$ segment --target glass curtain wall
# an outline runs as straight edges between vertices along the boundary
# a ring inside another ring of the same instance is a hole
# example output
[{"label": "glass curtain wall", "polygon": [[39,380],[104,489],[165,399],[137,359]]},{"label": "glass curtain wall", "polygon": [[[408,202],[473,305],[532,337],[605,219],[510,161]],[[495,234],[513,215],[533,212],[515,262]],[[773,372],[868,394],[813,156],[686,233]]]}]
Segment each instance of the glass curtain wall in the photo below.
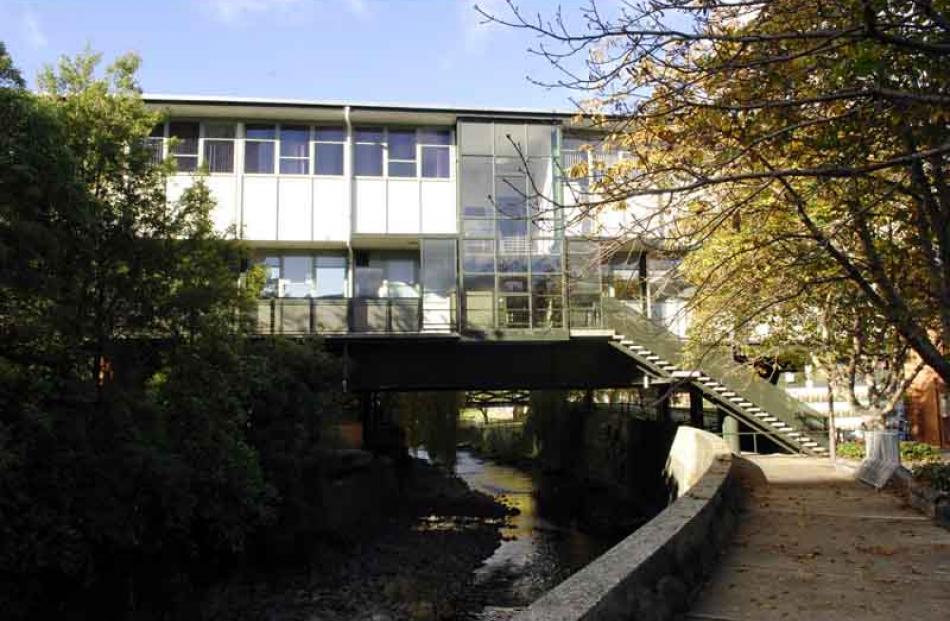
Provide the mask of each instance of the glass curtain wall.
[{"label": "glass curtain wall", "polygon": [[473,121],[459,122],[459,139],[461,190],[463,326],[469,330],[556,328],[564,327],[563,256],[563,231],[559,210],[553,206],[552,159],[557,129],[551,124],[519,124]]}]

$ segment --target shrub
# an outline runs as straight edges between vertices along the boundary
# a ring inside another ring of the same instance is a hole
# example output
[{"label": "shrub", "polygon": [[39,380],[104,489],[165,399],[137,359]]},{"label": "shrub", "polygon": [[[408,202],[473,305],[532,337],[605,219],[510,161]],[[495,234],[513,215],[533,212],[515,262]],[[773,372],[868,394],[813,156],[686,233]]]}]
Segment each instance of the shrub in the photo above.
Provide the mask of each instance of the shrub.
[{"label": "shrub", "polygon": [[907,462],[921,462],[934,460],[938,458],[940,454],[938,449],[926,443],[910,441],[900,442],[900,450],[901,460]]},{"label": "shrub", "polygon": [[950,463],[935,461],[928,462],[919,464],[914,467],[912,472],[915,479],[925,482],[938,491],[946,492],[950,492]]},{"label": "shrub", "polygon": [[838,444],[836,452],[839,457],[849,459],[860,460],[864,458],[865,450],[864,443],[852,441],[850,442],[843,442]]}]

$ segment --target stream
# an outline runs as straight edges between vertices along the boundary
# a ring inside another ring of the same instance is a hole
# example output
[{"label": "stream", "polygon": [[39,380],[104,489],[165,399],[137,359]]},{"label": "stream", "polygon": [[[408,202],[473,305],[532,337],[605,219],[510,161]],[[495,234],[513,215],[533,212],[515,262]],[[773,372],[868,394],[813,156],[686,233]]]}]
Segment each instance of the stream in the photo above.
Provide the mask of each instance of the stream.
[{"label": "stream", "polygon": [[[594,536],[578,530],[571,509],[575,499],[557,489],[557,481],[517,467],[495,463],[480,457],[467,450],[458,449],[454,473],[473,489],[491,495],[500,502],[517,509],[518,513],[510,517],[502,530],[502,543],[476,572],[474,590],[481,607],[480,612],[468,618],[484,621],[507,619],[614,545],[621,537]],[[421,448],[416,456],[426,459],[427,453]]]}]

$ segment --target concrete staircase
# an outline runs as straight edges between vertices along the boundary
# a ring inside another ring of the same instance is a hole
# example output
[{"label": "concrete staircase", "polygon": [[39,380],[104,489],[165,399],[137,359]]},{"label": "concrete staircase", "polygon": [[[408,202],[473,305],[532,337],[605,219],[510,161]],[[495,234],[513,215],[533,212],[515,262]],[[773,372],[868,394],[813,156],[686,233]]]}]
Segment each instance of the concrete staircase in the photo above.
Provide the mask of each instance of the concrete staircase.
[{"label": "concrete staircase", "polygon": [[697,364],[687,365],[682,343],[679,338],[620,301],[607,298],[604,302],[605,325],[609,328],[605,334],[613,346],[636,360],[651,376],[694,385],[702,392],[704,397],[747,425],[792,452],[823,456],[828,455],[827,442],[823,432],[808,430],[805,420],[814,416],[809,407],[793,398],[782,389],[762,379],[748,367],[734,362],[731,352],[720,349],[706,351]]}]

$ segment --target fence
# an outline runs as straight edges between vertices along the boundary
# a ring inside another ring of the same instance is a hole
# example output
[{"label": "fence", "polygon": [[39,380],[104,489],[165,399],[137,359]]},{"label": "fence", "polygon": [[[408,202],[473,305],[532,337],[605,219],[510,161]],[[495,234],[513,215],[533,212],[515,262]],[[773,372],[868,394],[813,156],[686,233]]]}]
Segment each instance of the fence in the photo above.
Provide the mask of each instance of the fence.
[{"label": "fence", "polygon": [[263,334],[303,335],[308,334],[352,334],[449,333],[456,330],[456,297],[452,295],[408,298],[276,298],[259,301],[257,308],[257,332]]}]

